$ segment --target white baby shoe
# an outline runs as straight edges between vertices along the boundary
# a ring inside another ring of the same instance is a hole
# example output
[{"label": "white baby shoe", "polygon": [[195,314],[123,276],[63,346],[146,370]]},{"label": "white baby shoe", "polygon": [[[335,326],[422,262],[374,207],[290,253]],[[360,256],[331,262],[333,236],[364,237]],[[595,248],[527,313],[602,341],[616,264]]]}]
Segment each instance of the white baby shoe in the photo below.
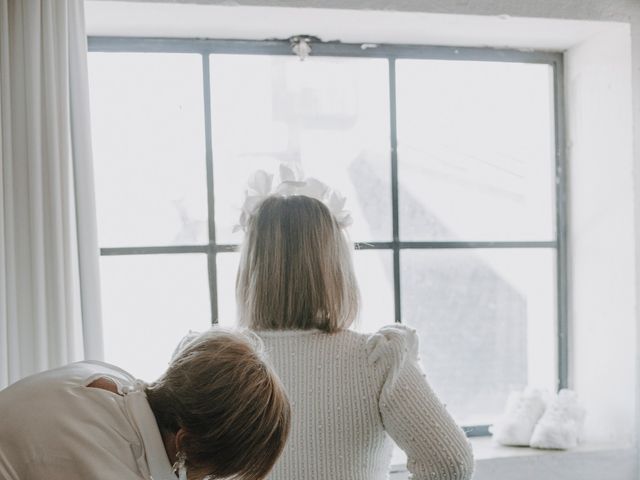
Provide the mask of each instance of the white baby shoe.
[{"label": "white baby shoe", "polygon": [[549,404],[546,411],[539,421],[534,430],[530,442],[531,447],[546,449],[566,449],[575,447],[579,443],[583,428],[586,414],[586,410],[579,400],[576,392],[566,389],[562,389]]},{"label": "white baby shoe", "polygon": [[537,423],[545,412],[547,392],[538,389],[528,388],[522,392],[513,392],[509,395],[504,413],[500,419],[492,428],[493,437],[496,442],[503,445],[514,446],[529,446],[532,434]]}]

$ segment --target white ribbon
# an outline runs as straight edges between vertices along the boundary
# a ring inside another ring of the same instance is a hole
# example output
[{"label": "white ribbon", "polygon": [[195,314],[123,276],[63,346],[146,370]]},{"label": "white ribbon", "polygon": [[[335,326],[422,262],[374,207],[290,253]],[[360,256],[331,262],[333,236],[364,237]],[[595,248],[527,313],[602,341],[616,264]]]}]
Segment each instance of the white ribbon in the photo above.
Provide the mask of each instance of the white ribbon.
[{"label": "white ribbon", "polygon": [[353,220],[349,212],[344,209],[346,199],[337,191],[331,189],[324,183],[313,177],[305,178],[301,168],[298,164],[280,164],[280,184],[274,189],[272,188],[273,182],[273,175],[261,170],[256,171],[250,178],[245,193],[245,198],[238,224],[234,226],[233,233],[242,230],[246,232],[249,220],[263,201],[270,196],[286,196],[301,195],[316,199],[324,203],[333,215],[340,226],[345,228],[351,225]]}]

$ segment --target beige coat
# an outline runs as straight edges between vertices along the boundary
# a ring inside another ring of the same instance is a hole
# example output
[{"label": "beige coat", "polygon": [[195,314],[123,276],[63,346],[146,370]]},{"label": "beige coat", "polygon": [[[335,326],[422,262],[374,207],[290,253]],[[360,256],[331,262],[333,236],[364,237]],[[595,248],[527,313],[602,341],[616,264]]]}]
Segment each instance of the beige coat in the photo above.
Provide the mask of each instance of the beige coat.
[{"label": "beige coat", "polygon": [[[0,480],[34,480],[39,479],[56,480],[95,479],[132,480],[136,479],[175,480],[155,418],[143,391],[143,384],[121,369],[101,362],[79,362],[28,377],[0,391]],[[86,386],[99,377],[109,377],[116,383],[121,394]]]}]

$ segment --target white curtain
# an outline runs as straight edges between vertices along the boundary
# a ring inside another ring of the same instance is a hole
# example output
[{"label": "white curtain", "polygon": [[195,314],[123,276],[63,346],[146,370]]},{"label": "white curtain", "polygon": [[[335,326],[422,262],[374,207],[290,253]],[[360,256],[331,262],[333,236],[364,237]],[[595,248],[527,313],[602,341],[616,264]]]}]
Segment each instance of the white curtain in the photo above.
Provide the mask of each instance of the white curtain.
[{"label": "white curtain", "polygon": [[83,358],[101,358],[102,352],[97,241],[88,101],[87,44],[84,26],[83,0],[0,0],[0,384],[1,388],[29,374]]}]

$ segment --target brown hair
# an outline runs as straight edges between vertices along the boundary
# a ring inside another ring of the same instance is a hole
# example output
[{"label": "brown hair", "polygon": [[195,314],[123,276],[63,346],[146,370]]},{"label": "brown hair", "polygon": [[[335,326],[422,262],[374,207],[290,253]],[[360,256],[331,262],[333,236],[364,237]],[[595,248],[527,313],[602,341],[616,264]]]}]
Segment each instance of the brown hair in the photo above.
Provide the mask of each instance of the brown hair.
[{"label": "brown hair", "polygon": [[164,374],[145,391],[162,433],[176,433],[181,427],[186,433],[179,449],[186,455],[188,469],[216,479],[259,480],[267,475],[284,448],[290,427],[290,407],[285,391],[278,378],[262,358],[255,335],[236,333],[220,329],[213,329],[195,338],[179,351]]},{"label": "brown hair", "polygon": [[266,199],[249,220],[245,241],[242,247],[236,287],[240,324],[257,330],[298,329],[319,329],[326,332],[335,332],[349,327],[357,316],[359,304],[359,293],[353,269],[350,244],[336,220],[328,209],[321,201],[305,196],[274,196]]}]

